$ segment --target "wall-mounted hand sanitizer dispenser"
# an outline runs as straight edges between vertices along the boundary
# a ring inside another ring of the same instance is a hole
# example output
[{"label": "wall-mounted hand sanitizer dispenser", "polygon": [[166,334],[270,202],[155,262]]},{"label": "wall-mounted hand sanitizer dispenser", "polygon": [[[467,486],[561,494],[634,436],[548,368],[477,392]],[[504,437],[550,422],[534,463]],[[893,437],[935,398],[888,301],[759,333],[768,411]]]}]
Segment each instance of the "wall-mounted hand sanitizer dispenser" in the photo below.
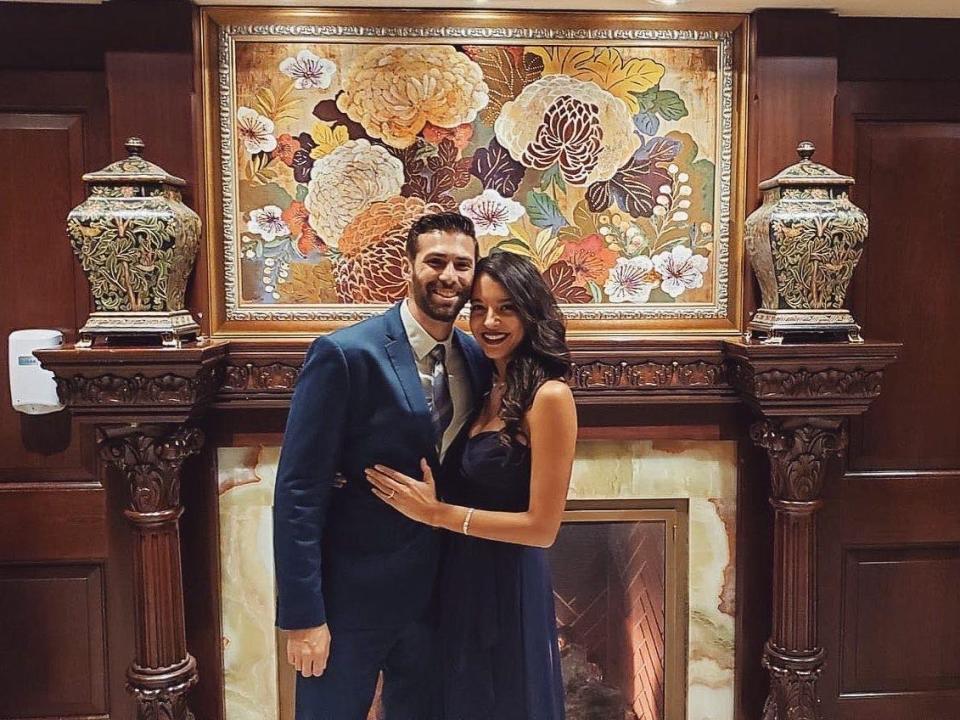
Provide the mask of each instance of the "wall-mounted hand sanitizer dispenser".
[{"label": "wall-mounted hand sanitizer dispenser", "polygon": [[10,387],[13,408],[20,412],[37,415],[57,412],[65,407],[59,402],[53,373],[41,367],[40,363],[32,353],[32,350],[59,347],[63,341],[62,333],[56,330],[38,329],[13,331],[9,336],[8,351]]}]

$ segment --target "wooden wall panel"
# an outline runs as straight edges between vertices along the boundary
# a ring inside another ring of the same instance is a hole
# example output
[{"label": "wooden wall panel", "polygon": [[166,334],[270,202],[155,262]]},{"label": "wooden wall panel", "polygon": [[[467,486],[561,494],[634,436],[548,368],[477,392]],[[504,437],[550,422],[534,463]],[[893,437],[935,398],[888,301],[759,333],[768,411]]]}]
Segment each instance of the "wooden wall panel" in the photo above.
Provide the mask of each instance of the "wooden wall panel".
[{"label": "wooden wall panel", "polygon": [[841,694],[943,690],[960,689],[960,595],[955,591],[960,585],[960,544],[941,546],[912,545],[907,547],[877,548],[850,548],[845,553],[843,626],[842,631]]},{"label": "wooden wall panel", "polygon": [[[0,197],[5,198],[0,209],[0,267],[18,269],[6,274],[0,286],[0,341],[0,367],[7,368],[7,337],[12,330],[34,327],[60,329],[68,342],[88,312],[87,287],[65,235],[65,217],[69,210],[84,198],[80,176],[85,172],[87,135],[91,130],[84,108],[37,112],[34,106],[27,113],[0,109],[0,154],[4,159],[0,180]],[[53,471],[63,477],[85,475],[75,425],[65,413],[45,416],[26,416],[15,412],[10,405],[9,383],[0,383],[0,479],[26,480],[41,474],[48,479]],[[3,103],[9,105],[31,99],[4,95]],[[44,205],[41,213],[37,211],[37,203]]]},{"label": "wooden wall panel", "polygon": [[960,352],[960,335],[956,331],[956,308],[960,306],[960,253],[955,252],[960,235],[950,203],[937,200],[960,196],[960,122],[933,122],[925,120],[902,120],[871,115],[855,119],[856,175],[859,183],[852,197],[867,213],[872,225],[854,289],[853,310],[868,336],[904,342],[899,362],[889,369],[884,379],[884,392],[858,425],[851,451],[851,466],[858,468],[906,468],[927,469],[960,467],[960,422],[955,421],[955,399],[960,396],[960,378],[948,360]]},{"label": "wooden wall panel", "polygon": [[12,410],[6,373],[8,333],[15,329],[39,327],[60,329],[69,343],[90,312],[89,289],[64,231],[67,212],[85,198],[82,173],[103,167],[107,161],[107,103],[103,72],[0,71],[0,235],[0,267],[8,269],[0,285],[0,366],[4,369],[0,390],[0,627],[0,718],[100,716],[108,712],[107,635],[105,621],[108,543],[106,493],[97,480],[91,430],[81,426],[65,412],[41,416],[25,416]]},{"label": "wooden wall panel", "polygon": [[56,559],[65,562],[100,560],[107,556],[106,492],[98,483],[0,483],[0,562],[11,563],[42,562]]},{"label": "wooden wall panel", "polygon": [[820,535],[820,630],[829,658],[820,683],[826,717],[838,720],[900,720],[907,717],[935,720],[960,717],[960,522],[960,418],[953,408],[960,386],[953,368],[960,345],[956,331],[956,274],[960,269],[955,197],[960,184],[960,65],[946,62],[944,37],[956,35],[956,21],[842,20],[835,130],[836,168],[858,179],[851,196],[868,214],[871,224],[865,252],[850,289],[851,308],[869,338],[903,342],[902,358],[885,372],[883,393],[862,419],[852,422],[847,471],[828,485]]},{"label": "wooden wall panel", "polygon": [[104,626],[103,573],[98,565],[47,565],[43,566],[0,566],[0,614],[4,629],[0,636],[0,665],[3,669],[4,686],[0,696],[0,718],[84,716],[105,714],[107,708],[105,673],[106,663]]}]

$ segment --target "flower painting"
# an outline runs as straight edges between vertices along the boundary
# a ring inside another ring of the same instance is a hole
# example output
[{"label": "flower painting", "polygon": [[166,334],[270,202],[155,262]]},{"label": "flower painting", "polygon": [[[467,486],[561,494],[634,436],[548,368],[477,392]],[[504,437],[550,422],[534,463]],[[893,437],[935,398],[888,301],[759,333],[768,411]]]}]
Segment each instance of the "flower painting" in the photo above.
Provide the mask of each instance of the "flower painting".
[{"label": "flower painting", "polygon": [[410,28],[375,29],[374,42],[358,27],[264,25],[220,28],[220,78],[233,78],[219,93],[223,175],[224,247],[228,319],[355,319],[403,296],[404,243],[409,226],[423,213],[454,209],[474,220],[482,256],[496,250],[522,254],[534,263],[570,318],[629,320],[726,317],[729,297],[731,174],[733,170],[733,31],[727,30],[617,33],[598,33],[594,44],[566,41],[559,30],[548,41],[532,32],[502,30],[496,43],[473,41],[484,34],[471,27],[420,28],[411,43]]}]

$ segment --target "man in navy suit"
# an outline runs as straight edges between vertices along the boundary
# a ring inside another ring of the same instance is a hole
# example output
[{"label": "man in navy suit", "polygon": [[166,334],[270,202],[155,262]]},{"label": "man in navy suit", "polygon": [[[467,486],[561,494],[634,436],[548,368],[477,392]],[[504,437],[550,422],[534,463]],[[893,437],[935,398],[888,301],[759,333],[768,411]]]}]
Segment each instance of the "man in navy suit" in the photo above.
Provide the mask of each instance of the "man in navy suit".
[{"label": "man in navy suit", "polygon": [[281,453],[274,500],[274,545],[278,595],[277,626],[287,630],[287,658],[297,669],[296,720],[365,720],[372,702],[379,673],[383,673],[382,697],[386,720],[434,720],[438,711],[434,592],[442,534],[427,526],[408,520],[373,495],[363,470],[379,463],[417,477],[424,457],[439,477],[445,451],[466,422],[489,380],[486,361],[474,340],[454,327],[454,320],[470,296],[478,247],[472,221],[454,212],[425,215],[412,226],[407,239],[408,297],[385,313],[316,340],[310,348],[294,392]]}]

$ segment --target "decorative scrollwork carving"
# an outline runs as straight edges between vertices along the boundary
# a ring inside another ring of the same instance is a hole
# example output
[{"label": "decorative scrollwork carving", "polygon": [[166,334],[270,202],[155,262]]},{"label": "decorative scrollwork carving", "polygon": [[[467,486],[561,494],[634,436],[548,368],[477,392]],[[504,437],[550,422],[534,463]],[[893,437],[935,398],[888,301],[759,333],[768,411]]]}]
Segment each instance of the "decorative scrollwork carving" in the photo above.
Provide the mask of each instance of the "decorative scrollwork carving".
[{"label": "decorative scrollwork carving", "polygon": [[137,698],[137,720],[194,720],[194,716],[187,706],[186,693],[198,682],[198,676],[194,665],[192,673],[185,681],[169,688],[157,689],[145,689],[132,683],[128,683],[128,690]]},{"label": "decorative scrollwork carving", "polygon": [[816,501],[821,494],[826,462],[831,455],[840,455],[846,447],[847,437],[845,428],[837,421],[825,421],[810,417],[803,425],[790,421],[768,419],[755,423],[751,428],[751,437],[755,443],[767,450],[771,463],[771,496],[776,499],[804,502]]},{"label": "decorative scrollwork carving", "polygon": [[228,365],[226,369],[226,377],[222,390],[229,392],[266,390],[277,391],[292,391],[294,387],[302,366],[292,365],[284,363],[276,362],[265,365],[257,365],[253,363],[246,363],[242,365]]},{"label": "decorative scrollwork carving", "polygon": [[184,405],[195,404],[211,400],[217,392],[223,372],[222,368],[218,365],[201,368],[193,377],[167,373],[156,376],[147,376],[140,374],[125,376],[108,373],[97,376],[86,376],[77,374],[68,378],[56,377],[58,394],[62,403],[71,406],[85,405],[89,406],[106,405]]},{"label": "decorative scrollwork carving", "polygon": [[647,361],[632,363],[625,361],[617,363],[595,361],[588,363],[572,363],[571,386],[580,389],[626,389],[719,386],[724,384],[724,373],[722,364],[702,361],[683,363],[676,361],[663,362]]},{"label": "decorative scrollwork carving", "polygon": [[848,370],[831,368],[813,371],[801,368],[790,370],[774,369],[756,372],[744,362],[735,362],[731,368],[730,377],[735,387],[758,398],[818,398],[841,397],[874,398],[879,395],[883,372],[879,370],[866,370],[858,368]]},{"label": "decorative scrollwork carving", "polygon": [[203,445],[203,434],[198,428],[180,427],[168,436],[148,428],[134,430],[128,434],[112,437],[104,437],[101,444],[101,454],[104,460],[114,466],[126,475],[130,483],[130,506],[136,513],[153,513],[176,510],[180,507],[180,472],[183,462],[190,456],[198,452]]},{"label": "decorative scrollwork carving", "polygon": [[802,670],[780,667],[773,664],[768,657],[764,655],[763,664],[770,674],[770,689],[763,710],[762,720],[821,720],[822,716],[816,686],[822,667],[817,667],[812,670]]}]

